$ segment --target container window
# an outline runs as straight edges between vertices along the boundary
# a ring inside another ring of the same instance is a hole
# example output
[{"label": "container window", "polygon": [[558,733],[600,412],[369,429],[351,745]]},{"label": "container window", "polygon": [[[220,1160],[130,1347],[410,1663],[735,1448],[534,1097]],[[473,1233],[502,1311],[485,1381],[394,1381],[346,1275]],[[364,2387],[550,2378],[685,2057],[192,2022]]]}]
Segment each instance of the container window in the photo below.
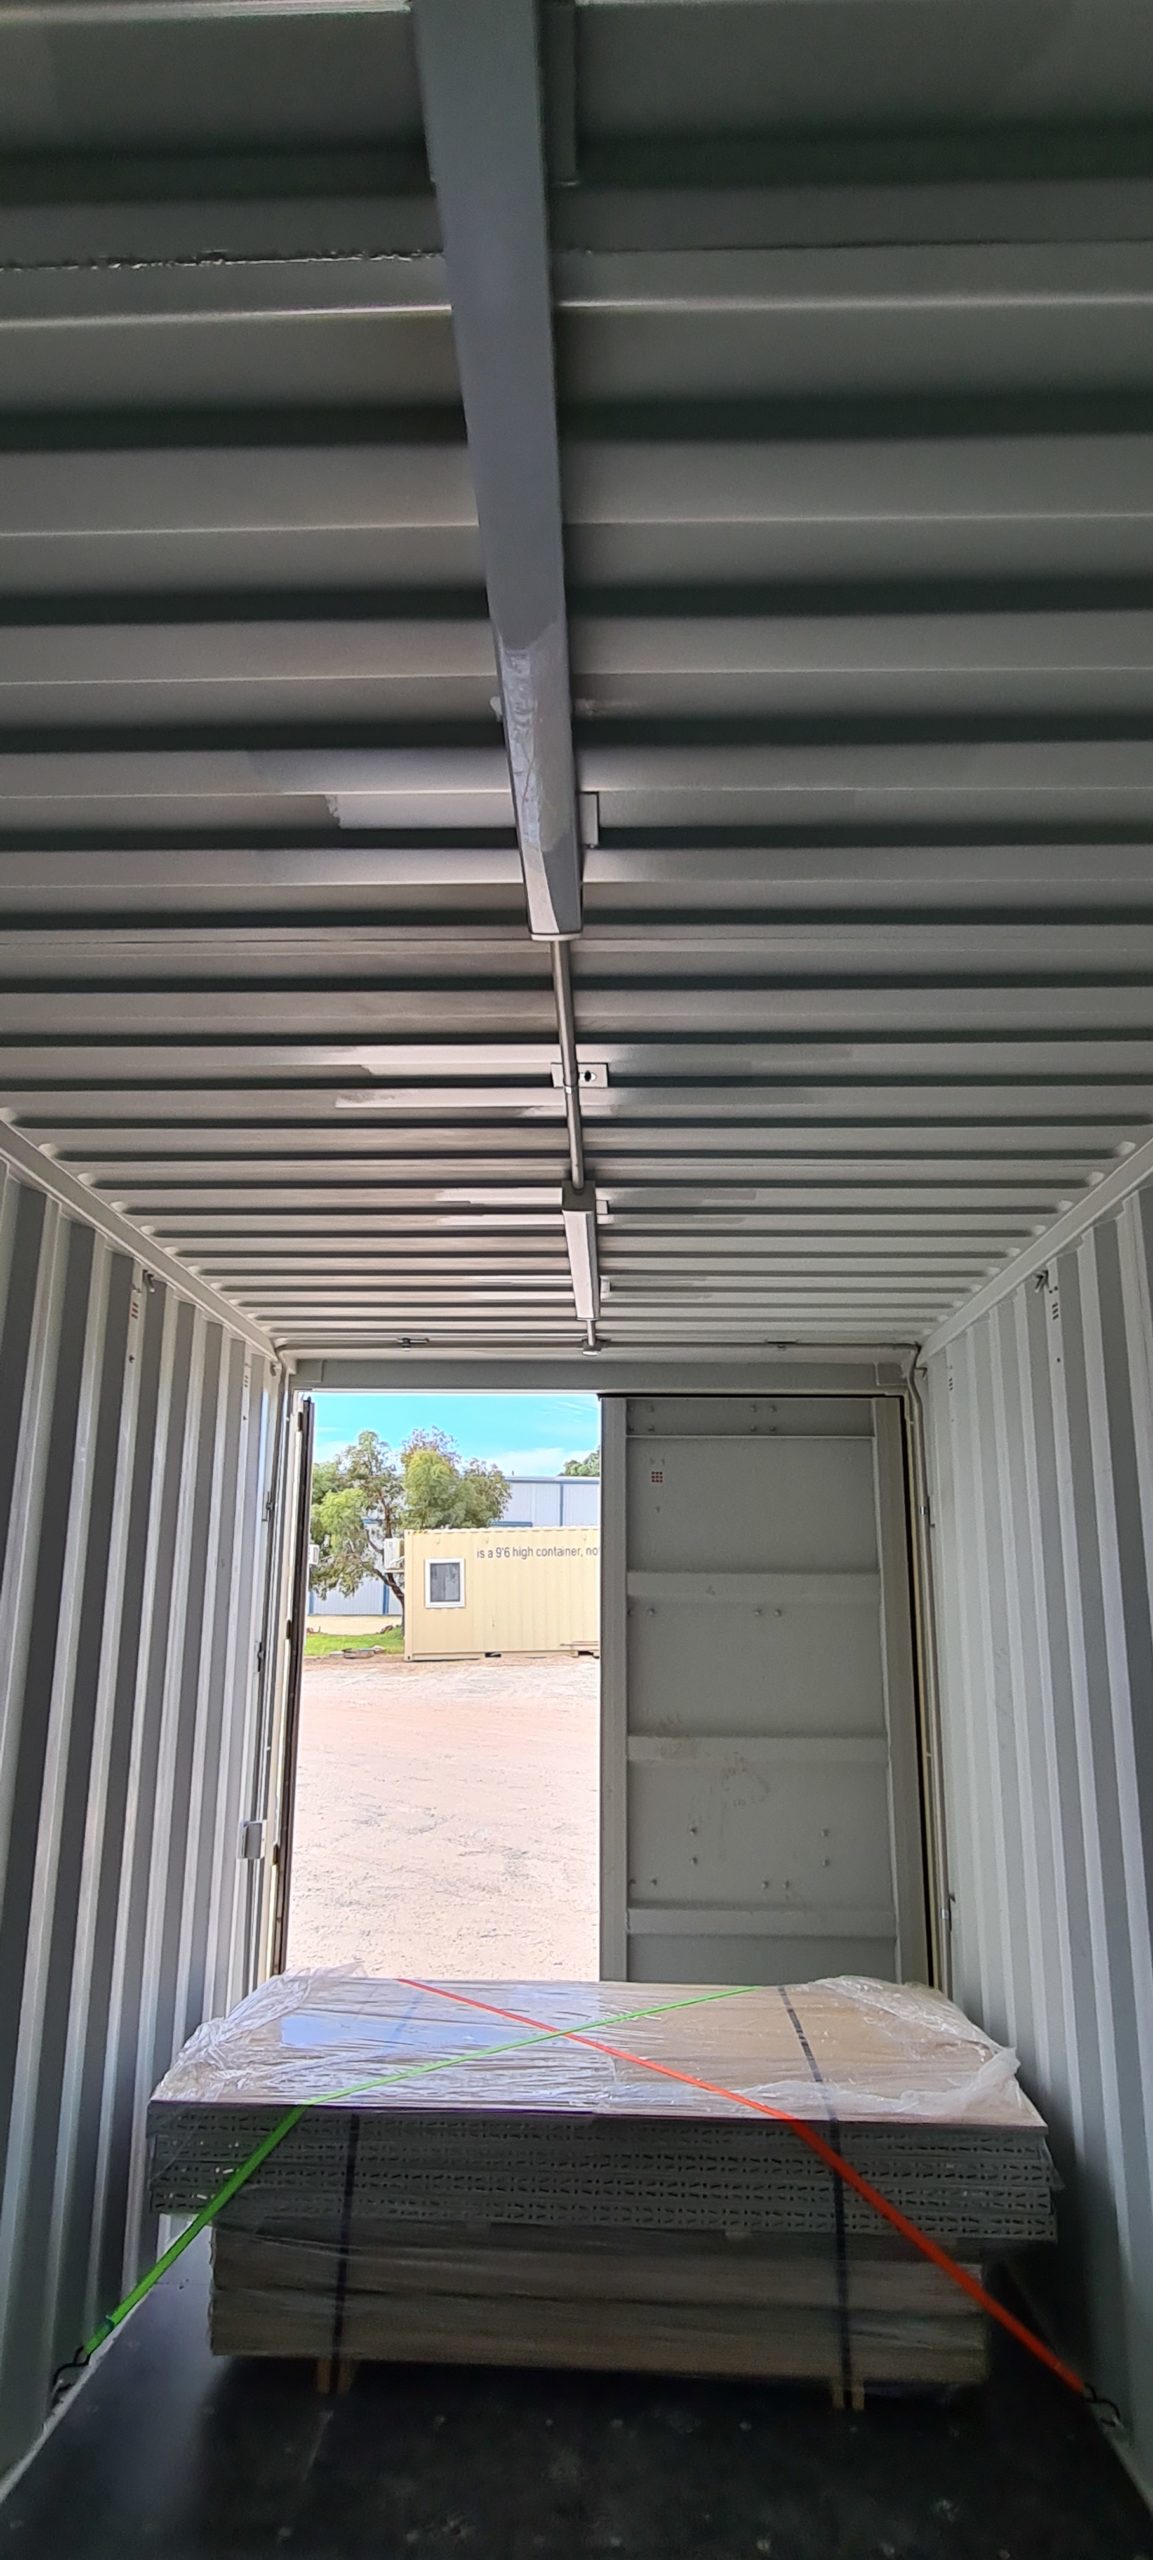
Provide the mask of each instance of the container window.
[{"label": "container window", "polygon": [[426,1564],[426,1602],[429,1607],[462,1607],[464,1603],[464,1566],[461,1560],[429,1559]]}]

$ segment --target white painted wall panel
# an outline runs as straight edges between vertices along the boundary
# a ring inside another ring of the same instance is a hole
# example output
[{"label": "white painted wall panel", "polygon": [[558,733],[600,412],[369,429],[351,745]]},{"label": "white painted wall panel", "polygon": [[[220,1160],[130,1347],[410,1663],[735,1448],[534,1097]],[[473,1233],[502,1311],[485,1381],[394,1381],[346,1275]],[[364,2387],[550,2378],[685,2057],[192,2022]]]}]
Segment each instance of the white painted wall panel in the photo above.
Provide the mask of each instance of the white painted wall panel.
[{"label": "white painted wall panel", "polygon": [[[727,1571],[762,1571],[769,1556],[774,1571],[828,1570],[832,1559],[840,1571],[875,1569],[876,1551],[871,1444],[858,1440],[753,1437],[729,1433],[717,1437],[655,1435],[630,1444],[630,1568],[695,1571],[707,1565]],[[771,1545],[766,1546],[765,1517],[772,1517]]]},{"label": "white painted wall panel", "polygon": [[[766,1977],[758,1961],[758,1933],[752,1930],[739,1932],[733,1927],[702,1931],[699,1921],[676,1932],[642,1933],[629,1936],[627,1979],[644,1982],[694,1982],[735,1984],[763,1981]],[[830,1950],[827,1935],[809,1936],[790,1930],[777,1938],[781,1953],[780,1979],[797,1983],[820,1979],[830,1971]],[[892,1976],[892,1926],[875,1941],[854,1934],[853,1972],[883,1979]]]},{"label": "white painted wall panel", "polygon": [[729,1904],[761,1908],[765,1936],[774,1936],[793,1903],[810,1913],[823,1904],[826,1921],[831,1906],[871,1907],[878,1917],[870,1935],[893,1937],[885,1761],[871,1767],[830,1754],[818,1760],[763,1760],[737,1745],[720,1759],[630,1767],[632,1867],[630,1899],[637,1931],[645,1933],[644,1915],[653,1904],[683,1912]]},{"label": "white painted wall panel", "polygon": [[[817,1700],[833,1731],[848,1735],[883,1731],[883,1681],[877,1588],[863,1598],[833,1604],[778,1597],[758,1603],[730,1598],[705,1603],[683,1579],[672,1602],[659,1603],[634,1594],[629,1614],[629,1656],[632,1678],[632,1731],[727,1733],[738,1736],[802,1729]],[[716,1647],[723,1608],[724,1685],[716,1683]]]},{"label": "white painted wall panel", "polygon": [[1153,1321],[1153,1190],[1146,1187],[928,1359],[925,1384],[955,1992],[988,2026],[1018,2046],[1028,2084],[1048,2114],[1067,2183],[1058,2318],[1098,2384],[1128,2415],[1144,2477],[1153,2482],[1153,1713]]}]

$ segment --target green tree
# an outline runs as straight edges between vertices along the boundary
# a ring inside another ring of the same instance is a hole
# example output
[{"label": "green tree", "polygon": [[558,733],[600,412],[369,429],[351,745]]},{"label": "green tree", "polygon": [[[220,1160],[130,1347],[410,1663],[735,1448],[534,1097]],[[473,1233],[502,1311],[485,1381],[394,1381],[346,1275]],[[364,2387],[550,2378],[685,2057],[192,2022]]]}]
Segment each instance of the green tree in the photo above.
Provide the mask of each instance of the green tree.
[{"label": "green tree", "polygon": [[455,1444],[443,1431],[431,1429],[411,1435],[401,1452],[404,1481],[404,1527],[412,1531],[439,1528],[485,1528],[500,1518],[509,1498],[509,1481],[499,1468],[473,1460],[462,1466]]},{"label": "green tree", "polygon": [[572,1459],[566,1462],[562,1471],[566,1477],[600,1477],[600,1449],[593,1449],[585,1457]]},{"label": "green tree", "polygon": [[336,1590],[350,1595],[367,1576],[382,1578],[403,1608],[403,1572],[394,1559],[392,1543],[409,1532],[440,1527],[488,1527],[500,1517],[508,1500],[508,1480],[498,1468],[461,1460],[453,1443],[441,1430],[416,1431],[396,1453],[374,1431],[366,1430],[334,1457],[313,1466],[310,1531],[312,1547],[311,1586],[319,1595]]}]

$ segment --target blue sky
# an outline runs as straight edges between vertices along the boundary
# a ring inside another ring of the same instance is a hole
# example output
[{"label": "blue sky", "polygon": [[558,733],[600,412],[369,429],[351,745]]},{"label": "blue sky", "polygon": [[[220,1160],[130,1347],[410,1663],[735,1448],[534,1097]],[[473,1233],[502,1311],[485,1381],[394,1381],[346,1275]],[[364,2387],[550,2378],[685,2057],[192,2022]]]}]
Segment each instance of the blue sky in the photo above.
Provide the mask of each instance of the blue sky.
[{"label": "blue sky", "polygon": [[371,1428],[396,1447],[416,1428],[437,1426],[452,1436],[465,1460],[475,1457],[497,1462],[507,1474],[559,1474],[567,1458],[583,1455],[596,1445],[599,1433],[598,1400],[593,1394],[520,1395],[471,1393],[316,1393],[316,1453],[329,1458],[364,1429]]}]

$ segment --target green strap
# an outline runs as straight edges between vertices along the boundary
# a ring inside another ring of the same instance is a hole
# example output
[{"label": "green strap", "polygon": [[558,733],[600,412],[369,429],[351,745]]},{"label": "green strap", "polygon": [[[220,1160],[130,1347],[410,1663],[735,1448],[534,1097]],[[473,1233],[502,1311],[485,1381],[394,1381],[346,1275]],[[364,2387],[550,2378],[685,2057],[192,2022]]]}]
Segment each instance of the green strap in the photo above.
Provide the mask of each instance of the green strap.
[{"label": "green strap", "polygon": [[407,2065],[361,2084],[299,2101],[287,2110],[184,2230],[112,2312],[106,2316],[72,2362],[79,2371],[140,2304],[180,2256],[246,2184],[312,2107],[340,2105],[391,2087],[507,2053],[722,2000],[747,1995],[757,1986],[735,1986],[703,1992],[685,1999],[584,2021],[580,2026],[555,2027],[495,2045],[476,2047],[431,2061]]}]

